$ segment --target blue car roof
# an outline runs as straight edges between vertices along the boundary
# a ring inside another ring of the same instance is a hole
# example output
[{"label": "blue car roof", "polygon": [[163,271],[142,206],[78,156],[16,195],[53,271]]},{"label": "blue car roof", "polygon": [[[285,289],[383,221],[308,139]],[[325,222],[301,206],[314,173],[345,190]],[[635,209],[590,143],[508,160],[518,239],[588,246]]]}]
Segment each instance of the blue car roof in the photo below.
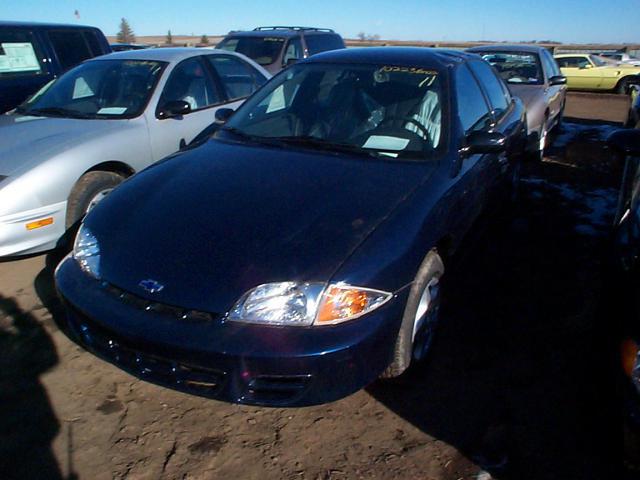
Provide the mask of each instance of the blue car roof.
[{"label": "blue car roof", "polygon": [[417,47],[362,47],[336,50],[320,53],[306,59],[304,63],[328,62],[347,63],[405,65],[442,69],[459,64],[478,56],[461,51],[444,49]]}]

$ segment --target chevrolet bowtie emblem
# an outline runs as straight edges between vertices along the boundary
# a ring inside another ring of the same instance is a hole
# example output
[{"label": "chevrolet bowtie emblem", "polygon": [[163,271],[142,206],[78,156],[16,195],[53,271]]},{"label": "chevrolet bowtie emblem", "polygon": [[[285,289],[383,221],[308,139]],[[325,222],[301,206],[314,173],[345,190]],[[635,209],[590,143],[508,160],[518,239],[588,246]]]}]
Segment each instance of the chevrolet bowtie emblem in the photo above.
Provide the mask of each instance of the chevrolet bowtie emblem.
[{"label": "chevrolet bowtie emblem", "polygon": [[150,293],[157,293],[163,290],[164,289],[164,285],[156,281],[151,279],[146,279],[148,280],[142,280],[138,285],[145,290]]}]

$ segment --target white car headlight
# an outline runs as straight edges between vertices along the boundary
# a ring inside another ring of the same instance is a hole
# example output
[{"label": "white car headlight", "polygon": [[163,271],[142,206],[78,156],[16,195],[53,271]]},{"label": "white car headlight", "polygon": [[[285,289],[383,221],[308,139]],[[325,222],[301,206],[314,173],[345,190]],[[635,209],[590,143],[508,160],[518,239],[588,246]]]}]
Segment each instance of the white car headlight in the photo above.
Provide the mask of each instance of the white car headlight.
[{"label": "white car headlight", "polygon": [[305,283],[282,282],[261,285],[246,293],[230,311],[227,318],[231,321],[287,326],[304,326],[337,324],[357,318],[381,306],[392,297],[392,293],[341,284]]},{"label": "white car headlight", "polygon": [[73,256],[79,264],[82,270],[88,274],[98,279],[100,278],[100,249],[99,244],[96,238],[88,228],[83,225],[81,225],[76,237],[73,250]]}]

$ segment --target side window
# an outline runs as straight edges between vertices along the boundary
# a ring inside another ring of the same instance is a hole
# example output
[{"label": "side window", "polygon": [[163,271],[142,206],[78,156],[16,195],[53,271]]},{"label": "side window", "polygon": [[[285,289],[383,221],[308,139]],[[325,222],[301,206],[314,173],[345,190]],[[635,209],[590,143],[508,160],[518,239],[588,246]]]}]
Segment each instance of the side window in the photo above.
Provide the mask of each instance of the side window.
[{"label": "side window", "polygon": [[184,101],[188,103],[192,110],[199,110],[217,104],[221,102],[221,97],[215,88],[214,84],[205,66],[197,56],[183,61],[177,65],[171,73],[169,78],[164,88],[159,104],[160,108],[170,101]]},{"label": "side window", "polygon": [[5,30],[0,30],[0,77],[4,77],[22,75],[36,75],[44,73],[35,39],[30,32]]},{"label": "side window", "polygon": [[313,55],[317,53],[344,48],[344,43],[341,38],[341,37],[335,34],[309,34],[304,36],[309,55]]},{"label": "side window", "polygon": [[285,53],[283,59],[283,64],[286,66],[290,59],[297,60],[303,58],[303,52],[302,45],[301,41],[299,37],[294,38],[290,39],[287,45]]},{"label": "side window", "polygon": [[482,61],[471,61],[469,64],[470,68],[478,79],[480,84],[483,85],[489,99],[494,114],[498,116],[505,112],[509,105],[511,99],[506,96],[502,83],[498,78],[493,69],[487,62]]},{"label": "side window", "polygon": [[246,97],[250,95],[260,86],[266,82],[266,78],[254,68],[242,60],[228,55],[207,55],[206,57],[217,73],[229,100],[233,100]]},{"label": "side window", "polygon": [[85,39],[90,49],[93,57],[99,56],[105,53],[103,48],[100,43],[97,37],[97,33],[93,31],[85,31],[84,34]]},{"label": "side window", "polygon": [[458,109],[458,115],[463,129],[465,133],[477,130],[482,130],[488,127],[492,119],[489,109],[484,96],[475,78],[466,65],[462,65],[456,71],[456,94]]},{"label": "side window", "polygon": [[75,31],[69,30],[65,31],[62,30],[58,31],[51,31],[47,34],[63,70],[66,70],[93,56],[87,44],[81,31]]},{"label": "side window", "polygon": [[544,52],[541,52],[539,56],[543,67],[544,75],[545,80],[554,75],[553,72],[552,66]]},{"label": "side window", "polygon": [[589,61],[586,57],[565,57],[560,59],[559,57],[558,62],[561,68],[580,68],[591,63]]},{"label": "side window", "polygon": [[543,51],[541,57],[548,77],[556,76],[561,74],[561,73],[555,60],[551,54],[547,51]]}]

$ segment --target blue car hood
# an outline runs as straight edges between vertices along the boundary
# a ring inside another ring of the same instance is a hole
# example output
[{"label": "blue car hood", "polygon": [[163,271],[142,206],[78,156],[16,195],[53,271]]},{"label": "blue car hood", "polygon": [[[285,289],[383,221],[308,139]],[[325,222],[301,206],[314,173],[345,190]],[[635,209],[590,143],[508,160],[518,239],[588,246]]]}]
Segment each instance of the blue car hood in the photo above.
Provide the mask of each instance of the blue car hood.
[{"label": "blue car hood", "polygon": [[[357,247],[436,167],[433,163],[370,159],[340,154],[227,143],[215,140],[147,169],[121,185],[93,210],[84,222],[98,238],[101,246],[101,272],[104,280],[137,295],[174,306],[219,313],[225,312],[248,290],[263,283],[283,281],[327,281],[341,264]],[[165,286],[160,292],[149,294],[138,284],[149,278]]]}]

